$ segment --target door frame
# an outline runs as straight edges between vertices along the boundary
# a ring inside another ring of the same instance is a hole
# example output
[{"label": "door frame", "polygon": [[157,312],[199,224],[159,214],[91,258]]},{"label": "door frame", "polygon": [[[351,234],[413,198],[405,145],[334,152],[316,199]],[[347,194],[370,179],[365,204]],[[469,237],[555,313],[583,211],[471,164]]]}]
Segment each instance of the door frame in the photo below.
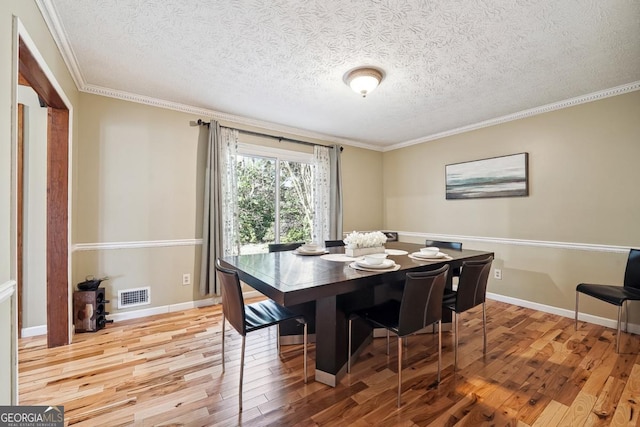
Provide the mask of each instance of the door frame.
[{"label": "door frame", "polygon": [[72,186],[72,128],[73,108],[71,103],[19,18],[14,16],[13,21],[12,90],[12,223],[11,230],[12,276],[17,277],[18,260],[17,245],[18,236],[17,223],[17,125],[17,92],[19,75],[21,74],[48,106],[47,141],[47,328],[47,346],[52,347],[69,344],[72,338],[71,281],[71,199],[69,190]]}]

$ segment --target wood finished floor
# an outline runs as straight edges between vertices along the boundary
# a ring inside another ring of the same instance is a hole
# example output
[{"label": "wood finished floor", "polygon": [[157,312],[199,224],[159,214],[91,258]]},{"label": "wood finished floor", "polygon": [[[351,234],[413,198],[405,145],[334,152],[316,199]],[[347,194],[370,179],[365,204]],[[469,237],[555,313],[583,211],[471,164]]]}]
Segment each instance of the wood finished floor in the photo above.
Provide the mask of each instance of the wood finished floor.
[{"label": "wood finished floor", "polygon": [[208,307],[110,324],[103,331],[75,335],[73,345],[49,349],[41,336],[19,340],[19,396],[21,405],[64,405],[67,425],[90,426],[318,426],[619,426],[640,425],[640,340],[636,335],[622,334],[623,354],[615,354],[615,330],[581,322],[576,333],[571,319],[492,301],[487,303],[488,347],[486,358],[482,355],[481,310],[475,309],[461,316],[458,372],[453,371],[452,334],[443,332],[443,373],[441,384],[436,384],[436,337],[430,335],[412,336],[404,353],[402,408],[396,409],[397,360],[394,340],[388,357],[384,338],[374,339],[355,363],[352,371],[334,389],[314,381],[315,347],[310,344],[309,384],[302,383],[302,346],[283,346],[283,357],[277,357],[274,328],[253,333],[247,337],[244,388],[244,411],[238,415],[238,393],[240,337],[229,328],[226,333],[226,374],[221,372],[220,306]]}]

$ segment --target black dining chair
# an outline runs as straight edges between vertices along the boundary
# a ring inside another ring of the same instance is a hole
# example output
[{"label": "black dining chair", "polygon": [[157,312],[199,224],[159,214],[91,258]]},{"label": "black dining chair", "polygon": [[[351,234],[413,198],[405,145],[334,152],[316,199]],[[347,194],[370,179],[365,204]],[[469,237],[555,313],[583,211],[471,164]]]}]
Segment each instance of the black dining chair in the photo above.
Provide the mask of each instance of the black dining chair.
[{"label": "black dining chair", "polygon": [[624,304],[625,316],[625,332],[627,332],[628,322],[628,312],[627,301],[640,301],[640,250],[636,249],[630,249],[625,270],[623,286],[581,283],[576,288],[575,319],[575,323],[574,327],[577,331],[578,316],[579,294],[582,293],[598,299],[607,303],[618,306],[616,346],[616,353],[619,353],[621,326],[621,310]]},{"label": "black dining chair", "polygon": [[291,243],[278,243],[268,244],[268,252],[275,252],[292,251],[298,248],[304,244],[304,242],[293,242]]},{"label": "black dining chair", "polygon": [[428,240],[425,241],[425,246],[429,247],[430,246],[434,246],[436,247],[450,249],[460,251],[462,250],[462,243],[460,242],[443,241],[426,239]]},{"label": "black dining chair", "polygon": [[486,291],[488,279],[493,257],[490,256],[485,259],[474,261],[465,261],[462,265],[458,286],[456,291],[450,290],[446,291],[443,298],[443,307],[454,313],[454,370],[457,370],[459,331],[459,314],[479,305],[482,304],[483,329],[483,354],[486,354],[487,341],[486,326]]},{"label": "black dining chair", "polygon": [[381,327],[398,335],[398,383],[397,406],[401,407],[402,373],[402,355],[403,339],[433,324],[438,324],[438,366],[437,381],[440,382],[441,362],[441,332],[442,300],[449,266],[445,265],[439,269],[427,272],[407,273],[401,301],[389,300],[383,303],[351,313],[348,323],[348,362],[347,367],[349,374],[351,370],[352,321],[359,317],[374,327]]},{"label": "black dining chair", "polygon": [[[440,248],[449,249],[458,251],[462,251],[462,242],[445,241],[433,240],[427,239],[425,242],[425,246],[428,247],[432,246]],[[455,267],[451,269],[450,273],[452,277],[460,277],[461,267]]]},{"label": "black dining chair", "polygon": [[272,300],[267,300],[245,305],[237,271],[223,267],[218,259],[216,265],[217,277],[221,284],[223,312],[222,327],[222,372],[225,372],[225,319],[228,319],[233,328],[242,336],[239,389],[239,410],[242,411],[242,394],[245,348],[245,341],[247,333],[271,326],[278,325],[286,320],[295,319],[304,325],[303,345],[304,359],[304,382],[307,383],[307,323],[304,317],[292,312],[288,309],[279,305]]},{"label": "black dining chair", "polygon": [[333,247],[341,247],[345,246],[345,244],[343,240],[325,240],[324,244],[326,248]]}]

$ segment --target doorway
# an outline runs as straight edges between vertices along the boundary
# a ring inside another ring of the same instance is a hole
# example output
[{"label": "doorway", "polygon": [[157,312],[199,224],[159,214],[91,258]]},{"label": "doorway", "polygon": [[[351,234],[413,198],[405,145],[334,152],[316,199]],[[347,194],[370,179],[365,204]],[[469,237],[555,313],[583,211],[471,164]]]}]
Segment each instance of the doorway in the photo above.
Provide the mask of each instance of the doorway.
[{"label": "doorway", "polygon": [[[36,93],[47,108],[46,199],[46,266],[46,294],[41,297],[46,298],[47,346],[53,347],[70,344],[69,281],[69,138],[70,118],[68,101],[63,100],[64,94],[56,88],[60,86],[51,78],[47,67],[18,21],[18,83],[30,86]],[[24,292],[20,271],[29,260],[24,258],[22,249],[24,236],[21,228],[16,231],[16,263],[19,270],[17,284],[18,302]],[[17,212],[16,217],[20,220],[22,213],[24,187],[16,176],[16,187]],[[21,129],[17,129],[16,135],[20,135]],[[18,159],[18,167],[22,159]],[[16,140],[17,147],[19,152],[19,145]]]}]

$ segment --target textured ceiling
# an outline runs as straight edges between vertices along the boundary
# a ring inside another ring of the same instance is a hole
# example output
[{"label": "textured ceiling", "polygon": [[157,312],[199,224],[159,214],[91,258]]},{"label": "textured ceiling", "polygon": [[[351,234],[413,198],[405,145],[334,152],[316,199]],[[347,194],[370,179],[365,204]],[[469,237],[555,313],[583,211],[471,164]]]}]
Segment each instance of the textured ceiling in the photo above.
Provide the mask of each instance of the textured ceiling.
[{"label": "textured ceiling", "polygon": [[[317,0],[210,0],[37,0],[81,90],[141,96],[271,124],[382,148],[405,144],[533,109],[629,84],[635,91],[640,80],[640,1],[636,0]],[[386,72],[381,86],[364,99],[346,87],[342,78],[348,70],[361,65],[375,65]]]}]

